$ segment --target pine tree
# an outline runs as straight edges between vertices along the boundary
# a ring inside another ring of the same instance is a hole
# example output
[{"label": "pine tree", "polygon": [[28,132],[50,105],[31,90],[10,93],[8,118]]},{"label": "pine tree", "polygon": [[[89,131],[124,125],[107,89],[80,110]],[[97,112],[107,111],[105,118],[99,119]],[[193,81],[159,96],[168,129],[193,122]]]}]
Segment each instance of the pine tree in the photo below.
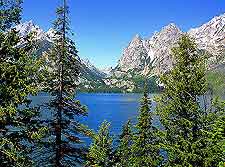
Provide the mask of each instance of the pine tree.
[{"label": "pine tree", "polygon": [[213,122],[208,115],[212,114],[213,110],[206,110],[202,108],[199,100],[201,96],[205,94],[207,90],[207,86],[205,78],[205,62],[204,57],[198,49],[193,41],[186,35],[181,37],[177,45],[172,51],[175,61],[175,65],[171,72],[162,76],[161,81],[164,85],[164,90],[162,94],[158,99],[157,108],[157,112],[160,118],[160,121],[163,127],[161,138],[162,138],[161,146],[167,153],[168,159],[165,166],[175,166],[204,167],[208,166],[213,167],[215,162],[211,162],[209,151],[211,145],[208,141],[208,134],[211,130],[211,128],[207,128],[213,124]]},{"label": "pine tree", "polygon": [[[41,62],[36,60],[34,57],[34,53],[35,53],[32,41],[32,34],[22,38],[18,36],[18,34],[14,29],[10,29],[12,25],[16,24],[20,19],[20,1],[1,1],[0,42],[0,114],[0,160],[1,166],[7,167],[10,166],[31,166],[32,163],[29,155],[32,150],[32,146],[34,143],[34,138],[41,138],[41,132],[45,132],[44,128],[40,129],[36,126],[37,120],[35,119],[39,114],[38,108],[30,106],[31,101],[28,96],[36,94],[39,90],[37,83],[39,79],[38,73],[41,72],[40,68]],[[24,45],[20,45],[22,41]]]},{"label": "pine tree", "polygon": [[129,119],[126,124],[123,126],[122,133],[119,137],[119,144],[115,152],[115,154],[117,161],[115,166],[122,167],[126,167],[130,166],[131,151],[132,139],[133,136],[132,135],[131,124]]},{"label": "pine tree", "polygon": [[0,0],[0,30],[3,31],[4,31],[12,27],[12,25],[17,24],[20,22],[21,18],[22,6],[21,8],[22,0]]},{"label": "pine tree", "polygon": [[[225,151],[224,153],[225,145],[225,101],[223,101],[217,97],[213,100],[212,107],[208,109],[207,115],[208,116],[204,117],[204,126],[206,127],[205,130],[207,133],[207,141],[208,145],[207,148],[204,149],[205,154],[209,155],[205,158],[205,162],[206,161],[208,166],[217,166],[220,161],[223,162],[225,162]],[[223,165],[225,164],[223,163],[222,163]]]},{"label": "pine tree", "polygon": [[48,69],[49,73],[48,81],[46,91],[52,96],[51,100],[49,104],[50,110],[49,112],[51,116],[45,122],[49,128],[51,133],[49,134],[48,138],[44,139],[43,141],[46,147],[42,149],[43,156],[42,157],[46,159],[37,159],[39,166],[52,165],[57,167],[66,166],[77,166],[78,164],[83,162],[87,150],[80,139],[81,135],[88,133],[88,131],[85,126],[78,122],[78,116],[87,116],[86,108],[81,105],[79,101],[75,99],[76,88],[80,69],[79,64],[78,51],[76,50],[75,43],[71,40],[71,36],[68,16],[69,12],[66,0],[62,0],[64,5],[56,10],[57,18],[54,24],[54,30],[55,36],[54,43],[47,55],[46,65]]},{"label": "pine tree", "polygon": [[110,123],[106,122],[103,122],[98,132],[98,133],[93,136],[93,141],[89,149],[89,152],[87,156],[88,160],[87,159],[86,166],[89,167],[106,167],[113,166],[113,151],[112,144],[113,140],[111,136],[110,137],[109,129]]},{"label": "pine tree", "polygon": [[131,162],[132,160],[132,165],[130,166],[138,166],[136,167],[143,166],[150,166],[152,167],[157,166],[160,164],[161,158],[160,154],[159,145],[158,147],[159,141],[157,135],[157,128],[152,125],[153,114],[151,111],[151,106],[150,108],[151,103],[150,99],[148,97],[147,90],[147,86],[145,86],[144,96],[143,97],[141,101],[141,105],[139,114],[138,118],[138,122],[136,126],[137,131],[135,135],[134,136],[134,142],[132,146],[132,157]]}]

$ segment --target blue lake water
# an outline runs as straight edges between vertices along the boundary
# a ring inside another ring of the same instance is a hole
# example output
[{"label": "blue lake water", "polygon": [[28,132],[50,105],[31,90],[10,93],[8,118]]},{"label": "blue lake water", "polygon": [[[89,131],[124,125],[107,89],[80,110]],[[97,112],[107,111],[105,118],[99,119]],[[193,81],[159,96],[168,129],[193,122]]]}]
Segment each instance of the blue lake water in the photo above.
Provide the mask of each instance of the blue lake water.
[{"label": "blue lake water", "polygon": [[[111,130],[112,134],[116,135],[120,133],[123,124],[129,119],[134,123],[136,122],[137,114],[138,116],[138,111],[140,104],[140,100],[142,96],[142,94],[129,94],[109,93],[82,93],[77,95],[77,99],[79,99],[82,104],[87,106],[88,110],[88,116],[83,119],[82,118],[82,122],[88,126],[90,128],[96,131],[97,131],[99,127],[104,120],[111,122]],[[154,109],[155,105],[153,102],[153,107]],[[151,98],[154,95],[150,95]]]},{"label": "blue lake water", "polygon": [[[140,104],[140,100],[142,96],[142,94],[128,93],[130,94],[110,93],[81,93],[77,94],[76,99],[80,100],[81,104],[87,106],[88,110],[88,116],[80,118],[80,121],[91,129],[95,131],[97,131],[99,127],[104,120],[111,122],[111,126],[110,129],[112,134],[117,135],[120,133],[123,124],[129,119],[134,123],[136,122],[137,114],[138,116],[138,111]],[[40,96],[32,97],[34,104],[41,104],[45,103],[49,101],[49,97],[46,93],[42,93],[38,95]],[[49,111],[46,110],[46,115],[48,118]],[[151,98],[155,95],[151,94],[148,96]],[[154,110],[155,104],[156,103],[152,103],[153,108]]]},{"label": "blue lake water", "polygon": [[[79,121],[90,128],[96,132],[103,121],[105,120],[111,123],[110,131],[112,135],[116,135],[120,134],[123,125],[129,118],[134,125],[137,120],[138,112],[140,104],[140,99],[142,98],[142,94],[135,94],[128,93],[130,94],[112,93],[80,93],[76,95],[76,99],[80,100],[81,104],[87,106],[88,110],[88,116],[78,118]],[[40,96],[32,97],[34,104],[43,104],[49,101],[49,97],[46,93],[42,93],[38,95]],[[157,118],[153,118],[153,124],[156,126],[160,126],[159,120]],[[84,137],[83,140],[87,143],[85,144],[90,144],[90,139]],[[45,117],[49,117],[49,110],[46,109],[46,112],[44,112]],[[154,111],[156,104],[155,102],[152,102],[152,111]],[[150,94],[149,97],[152,98],[156,95],[154,94]],[[201,104],[203,107],[203,100],[200,99]]]},{"label": "blue lake water", "polygon": [[77,99],[79,99],[82,104],[87,106],[88,110],[88,116],[81,121],[86,124],[90,128],[96,131],[101,124],[104,120],[111,122],[111,132],[115,134],[119,133],[121,129],[121,127],[128,119],[135,120],[136,117],[138,113],[139,103],[141,96],[141,94],[111,94],[113,93],[108,94],[104,93],[105,94],[96,93],[98,94],[90,93],[83,93],[77,95]]}]

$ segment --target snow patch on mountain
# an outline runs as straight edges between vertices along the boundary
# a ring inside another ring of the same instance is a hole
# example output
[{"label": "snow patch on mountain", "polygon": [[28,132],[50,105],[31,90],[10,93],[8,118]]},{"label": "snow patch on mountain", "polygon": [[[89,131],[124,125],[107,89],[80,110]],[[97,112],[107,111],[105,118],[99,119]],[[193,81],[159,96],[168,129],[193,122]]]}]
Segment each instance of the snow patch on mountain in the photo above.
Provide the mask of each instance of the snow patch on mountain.
[{"label": "snow patch on mountain", "polygon": [[117,73],[120,71],[136,70],[138,72],[142,74],[147,73],[148,69],[154,68],[154,73],[157,74],[163,73],[168,71],[172,68],[174,63],[173,59],[171,55],[171,48],[175,46],[182,34],[187,34],[194,39],[199,48],[207,51],[212,55],[211,59],[218,59],[218,57],[225,49],[225,13],[215,17],[208,22],[199,27],[191,29],[187,32],[182,32],[173,22],[164,27],[159,32],[155,32],[153,36],[147,39],[143,39],[138,35],[135,36],[124,50],[120,59],[117,66],[113,69],[113,73]]},{"label": "snow patch on mountain", "polygon": [[[50,28],[47,32],[43,31],[40,27],[34,24],[33,21],[29,21],[25,22],[16,26],[15,27],[16,31],[18,31],[19,36],[24,37],[25,37],[31,33],[34,33],[34,39],[38,41],[40,49],[40,52],[43,53],[43,52],[48,50],[51,46],[55,37],[55,33],[53,28]],[[84,72],[80,75],[82,75],[83,80],[93,80],[97,79],[98,80],[105,76],[106,74],[97,68],[87,59],[83,59],[79,58],[80,62],[80,64],[82,67],[81,73],[82,72]]]}]

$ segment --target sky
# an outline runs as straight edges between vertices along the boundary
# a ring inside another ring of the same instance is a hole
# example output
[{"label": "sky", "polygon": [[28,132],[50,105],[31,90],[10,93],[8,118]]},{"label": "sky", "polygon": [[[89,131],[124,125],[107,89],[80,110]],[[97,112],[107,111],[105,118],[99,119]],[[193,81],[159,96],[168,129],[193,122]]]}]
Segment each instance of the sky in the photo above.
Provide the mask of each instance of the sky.
[{"label": "sky", "polygon": [[[148,38],[152,36],[155,31],[160,31],[162,27],[170,23],[174,23],[183,31],[187,31],[191,28],[197,27],[208,21],[214,17],[225,13],[225,0],[68,0],[68,4],[70,8],[70,13],[71,27],[75,35],[73,38],[76,43],[80,57],[84,59],[88,58],[94,65],[100,69],[116,65],[122,54],[123,49],[125,48],[136,34],[140,34],[144,38]],[[46,31],[51,27],[55,17],[55,8],[62,3],[62,0],[24,0],[22,21],[26,21],[33,20],[33,22]]]}]

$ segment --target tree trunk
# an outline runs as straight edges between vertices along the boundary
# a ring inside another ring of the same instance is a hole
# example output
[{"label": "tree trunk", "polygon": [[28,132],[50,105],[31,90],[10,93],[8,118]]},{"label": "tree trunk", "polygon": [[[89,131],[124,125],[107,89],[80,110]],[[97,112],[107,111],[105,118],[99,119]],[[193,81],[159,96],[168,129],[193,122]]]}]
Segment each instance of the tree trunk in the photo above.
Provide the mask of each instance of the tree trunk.
[{"label": "tree trunk", "polygon": [[63,19],[62,36],[62,42],[61,46],[62,46],[60,55],[59,60],[60,58],[59,63],[60,67],[59,74],[59,96],[58,98],[59,102],[58,106],[59,104],[57,115],[56,135],[56,167],[60,167],[61,165],[60,160],[61,162],[62,156],[62,119],[63,99],[63,91],[64,83],[63,76],[64,70],[63,66],[64,64],[63,60],[65,57],[65,41],[66,37],[65,36],[66,32],[65,27],[66,29],[66,0],[63,0]]}]

